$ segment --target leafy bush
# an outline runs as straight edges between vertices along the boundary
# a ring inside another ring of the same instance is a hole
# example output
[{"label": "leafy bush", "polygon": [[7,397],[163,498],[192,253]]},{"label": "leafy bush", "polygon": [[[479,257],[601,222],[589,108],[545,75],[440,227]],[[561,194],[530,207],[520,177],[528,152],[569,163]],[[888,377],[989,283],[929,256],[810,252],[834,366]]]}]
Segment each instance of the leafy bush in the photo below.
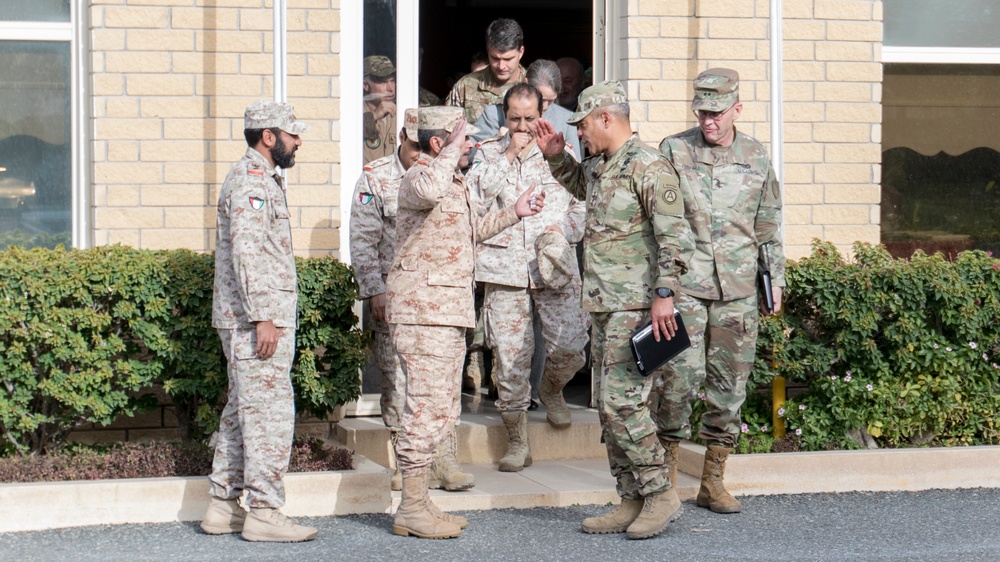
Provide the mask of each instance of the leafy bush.
[{"label": "leafy bush", "polygon": [[[160,384],[175,402],[184,438],[199,440],[216,429],[227,385],[225,361],[215,330],[211,327],[214,257],[184,250],[156,252],[114,246],[84,250],[10,249],[0,254],[0,338],[0,453],[44,453],[59,449],[70,432],[88,423],[107,425],[120,415],[132,415],[156,404],[148,390]],[[351,269],[331,258],[298,259],[300,328],[297,333],[297,352],[292,375],[299,411],[320,417],[361,395],[358,373],[368,349],[352,309],[357,294]]]},{"label": "leafy bush", "polygon": [[[789,399],[782,412],[789,434],[800,440],[803,449],[855,448],[869,444],[892,447],[932,443],[943,445],[996,444],[1000,439],[1000,262],[981,251],[962,252],[954,262],[917,252],[908,260],[893,259],[883,247],[859,243],[854,246],[855,260],[847,263],[831,244],[815,242],[811,256],[788,266],[785,311],[781,317],[764,319],[758,344],[758,361],[751,378],[756,389],[768,384],[776,374],[805,387],[802,393]],[[770,420],[770,402],[759,393],[747,401],[745,419]],[[762,432],[748,423],[747,438]]]}]

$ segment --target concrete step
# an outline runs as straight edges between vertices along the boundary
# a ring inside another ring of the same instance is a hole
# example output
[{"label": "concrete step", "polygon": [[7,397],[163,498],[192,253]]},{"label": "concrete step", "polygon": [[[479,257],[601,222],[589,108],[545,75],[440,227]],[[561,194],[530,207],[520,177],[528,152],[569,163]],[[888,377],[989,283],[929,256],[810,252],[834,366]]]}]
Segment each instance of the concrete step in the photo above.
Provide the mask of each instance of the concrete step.
[{"label": "concrete step", "polygon": [[[600,442],[601,431],[597,413],[594,409],[570,405],[573,424],[567,429],[555,429],[546,422],[544,408],[528,413],[528,435],[534,461],[544,461],[592,459],[604,460],[607,472],[605,446]],[[476,413],[462,413],[458,430],[458,461],[463,464],[491,465],[498,462],[506,451],[508,437],[500,415],[491,405],[485,405]],[[344,418],[337,424],[337,439],[346,447],[383,466],[389,466],[389,433],[379,417]]]}]

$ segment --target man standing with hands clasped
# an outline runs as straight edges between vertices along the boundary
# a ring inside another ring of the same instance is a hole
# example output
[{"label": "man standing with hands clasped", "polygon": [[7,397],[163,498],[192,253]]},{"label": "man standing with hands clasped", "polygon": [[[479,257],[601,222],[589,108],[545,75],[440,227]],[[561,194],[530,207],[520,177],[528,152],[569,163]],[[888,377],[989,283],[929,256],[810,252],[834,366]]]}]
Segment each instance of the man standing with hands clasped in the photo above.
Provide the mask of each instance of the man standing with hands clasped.
[{"label": "man standing with hands clasped", "polygon": [[[288,467],[293,439],[295,408],[290,372],[295,352],[295,333],[297,326],[297,278],[292,245],[285,185],[275,167],[286,169],[294,165],[301,134],[309,127],[295,118],[288,103],[258,102],[246,108],[244,134],[249,148],[229,173],[219,194],[212,324],[218,331],[228,366],[228,400],[221,416],[210,483],[211,501],[200,527],[208,534],[240,533],[249,541],[294,542],[313,540],[318,530],[297,524],[279,511],[285,500],[283,476]],[[245,489],[249,515],[237,503]]]},{"label": "man standing with hands clasped", "polygon": [[679,172],[681,188],[692,199],[686,215],[695,239],[686,274],[681,278],[680,291],[688,297],[677,303],[691,340],[691,347],[670,362],[661,386],[653,389],[650,406],[658,410],[659,438],[668,451],[671,472],[675,474],[679,440],[691,437],[691,402],[704,384],[707,410],[702,416],[698,436],[707,443],[701,486],[695,504],[718,513],[738,513],[742,505],[723,488],[724,465],[732,448],[737,444],[740,428],[740,409],[746,397],[746,383],[754,362],[758,322],[758,296],[756,281],[759,255],[764,256],[772,277],[774,312],[780,311],[785,263],[780,225],[782,205],[780,187],[763,144],[737,130],[735,124],[743,109],[739,97],[739,74],[734,70],[714,67],[699,74],[695,80],[692,107],[699,126],[662,140],[659,148]]},{"label": "man standing with hands clasped", "polygon": [[511,207],[491,210],[480,217],[478,202],[470,193],[461,170],[467,166],[472,143],[466,135],[476,132],[464,119],[461,107],[432,107],[419,109],[418,138],[422,153],[404,176],[399,191],[395,255],[387,279],[386,319],[406,378],[405,398],[396,458],[402,474],[402,499],[393,521],[393,534],[426,538],[456,538],[469,521],[445,514],[430,501],[427,490],[433,456],[440,442],[454,439],[454,426],[460,412],[460,383],[465,352],[465,331],[474,325],[473,286],[476,238],[488,238],[517,223],[521,217],[534,215],[544,207],[545,194],[526,189]]},{"label": "man standing with hands clasped", "polygon": [[583,308],[592,314],[593,362],[600,367],[599,414],[612,471],[622,503],[606,515],[583,520],[582,529],[588,533],[626,533],[629,539],[643,539],[660,535],[680,513],[680,501],[664,467],[664,450],[656,435],[657,427],[641,395],[645,380],[635,364],[628,343],[631,334],[651,321],[656,341],[675,335],[674,292],[686,267],[681,258],[680,239],[690,236],[676,172],[660,154],[641,143],[631,129],[628,100],[620,82],[605,82],[588,88],[580,94],[578,109],[568,122],[577,126],[580,139],[593,156],[579,163],[564,152],[565,140],[547,121],[539,120],[534,127],[536,141],[557,180],[574,196],[586,200],[587,212],[584,245]]}]

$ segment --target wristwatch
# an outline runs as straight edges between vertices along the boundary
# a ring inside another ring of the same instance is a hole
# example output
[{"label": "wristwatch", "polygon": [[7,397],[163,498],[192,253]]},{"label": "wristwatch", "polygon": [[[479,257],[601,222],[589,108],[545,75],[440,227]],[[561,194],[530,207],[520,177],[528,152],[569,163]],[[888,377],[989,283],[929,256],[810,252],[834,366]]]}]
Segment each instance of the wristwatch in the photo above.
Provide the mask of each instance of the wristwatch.
[{"label": "wristwatch", "polygon": [[669,288],[658,288],[654,290],[659,298],[668,298],[674,296],[674,291]]}]

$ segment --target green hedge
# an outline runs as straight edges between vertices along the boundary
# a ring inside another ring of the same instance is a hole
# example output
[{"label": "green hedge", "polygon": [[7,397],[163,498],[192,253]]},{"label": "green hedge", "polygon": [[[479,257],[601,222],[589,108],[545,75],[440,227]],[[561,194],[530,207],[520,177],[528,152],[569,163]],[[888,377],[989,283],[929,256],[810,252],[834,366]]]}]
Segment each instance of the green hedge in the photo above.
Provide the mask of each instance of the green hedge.
[{"label": "green hedge", "polygon": [[[782,412],[789,435],[805,450],[871,446],[1000,444],[1000,261],[981,251],[962,252],[954,262],[917,252],[909,260],[893,259],[883,247],[859,243],[854,246],[854,261],[846,261],[832,244],[815,242],[811,256],[788,265],[785,314],[763,320],[758,345],[758,359],[749,384],[751,390],[761,390],[779,374],[795,389]],[[753,392],[744,411],[746,443],[759,438],[769,447],[771,406],[768,392]]]},{"label": "green hedge", "polygon": [[[186,251],[146,251],[114,246],[82,250],[12,248],[0,253],[0,391],[0,453],[41,453],[60,448],[70,432],[87,424],[106,425],[122,414],[130,416],[155,405],[152,389],[160,384],[177,406],[183,434],[188,439],[200,439],[216,429],[228,379],[218,337],[210,325],[214,256]],[[297,259],[300,301],[296,359],[292,374],[298,411],[317,416],[327,416],[335,406],[355,399],[361,394],[358,373],[368,348],[352,310],[357,295],[352,270],[332,258]]]}]

